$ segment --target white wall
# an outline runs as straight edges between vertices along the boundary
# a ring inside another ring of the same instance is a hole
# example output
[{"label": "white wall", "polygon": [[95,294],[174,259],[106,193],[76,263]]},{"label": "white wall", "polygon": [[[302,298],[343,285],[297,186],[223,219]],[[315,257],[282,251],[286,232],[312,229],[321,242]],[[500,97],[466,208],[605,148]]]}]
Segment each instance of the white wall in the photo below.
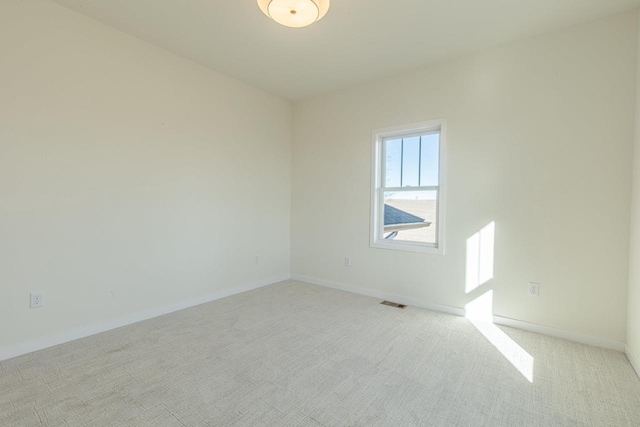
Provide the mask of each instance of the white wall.
[{"label": "white wall", "polygon": [[[0,4],[0,330],[0,348],[70,330],[289,273],[291,104],[214,72],[47,1],[33,0],[3,0]],[[27,307],[30,290],[45,291],[46,307],[32,310]],[[261,256],[259,265],[253,264],[255,254]]]},{"label": "white wall", "polygon": [[[293,181],[291,177],[291,109],[290,104],[43,0],[0,1],[0,325],[0,349],[93,324],[289,273],[289,224],[292,231],[292,272],[460,308],[487,290],[494,289],[494,314],[614,340],[626,341],[635,354],[640,354],[640,245],[640,182],[636,173],[632,219],[629,202],[634,121],[640,130],[640,116],[634,117],[637,43],[637,12],[631,12],[490,50],[357,88],[297,103],[294,109]],[[371,129],[443,117],[448,119],[448,160],[447,251],[445,257],[369,248]],[[464,294],[465,239],[491,221],[496,221],[495,278],[472,294]],[[28,292],[45,291],[46,308],[28,309]],[[630,218],[633,224],[627,324],[627,262]],[[540,298],[526,296],[527,281],[542,283]],[[352,268],[343,267],[346,254],[352,258]],[[290,219],[290,184],[294,197]]]},{"label": "white wall", "polygon": [[[637,12],[633,11],[505,46],[349,90],[294,104],[292,200],[292,274],[391,293],[419,301],[461,307],[490,289],[494,289],[494,314],[617,341],[625,341],[626,325],[631,176],[636,72]],[[439,118],[448,119],[446,256],[393,251],[369,248],[371,133],[373,129]],[[493,220],[496,225],[495,278],[468,296],[465,292],[465,240]],[[541,282],[541,294],[538,298],[527,296],[527,282]],[[346,255],[352,257],[352,268],[343,266]]]},{"label": "white wall", "polygon": [[640,351],[640,31],[639,31],[637,79],[636,90],[636,105],[635,114],[636,126],[633,161],[634,167],[632,191],[631,222],[631,236],[629,266],[629,283],[628,294],[627,347],[628,356],[635,364],[634,366],[640,375]]}]

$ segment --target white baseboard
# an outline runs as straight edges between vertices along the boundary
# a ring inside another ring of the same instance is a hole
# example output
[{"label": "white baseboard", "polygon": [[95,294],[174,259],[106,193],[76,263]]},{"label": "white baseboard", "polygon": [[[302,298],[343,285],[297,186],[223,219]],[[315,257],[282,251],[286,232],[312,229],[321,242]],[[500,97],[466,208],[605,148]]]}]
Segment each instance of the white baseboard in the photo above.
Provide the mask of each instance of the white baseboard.
[{"label": "white baseboard", "polygon": [[330,288],[381,299],[391,301],[402,304],[451,314],[459,316],[464,316],[464,309],[445,305],[424,302],[414,299],[379,291],[322,279],[302,275],[292,274],[290,279]]},{"label": "white baseboard", "polygon": [[89,336],[121,327],[170,313],[216,300],[290,279],[288,275],[281,275],[256,282],[239,286],[234,288],[217,292],[194,299],[179,302],[140,313],[136,313],[119,318],[99,323],[53,336],[38,339],[7,347],[0,349],[0,361],[5,360]]},{"label": "white baseboard", "polygon": [[[459,316],[464,316],[464,309],[452,306],[430,303],[389,293],[302,275],[292,274],[278,276],[207,295],[194,299],[180,302],[143,312],[130,315],[56,335],[26,342],[0,349],[0,361],[5,360],[36,351],[107,331],[180,310],[216,300],[290,279],[367,296],[396,302],[412,306]],[[599,347],[611,349],[625,353],[633,367],[640,377],[640,362],[626,345],[621,342],[583,334],[498,316],[494,316],[494,323],[519,329]]]},{"label": "white baseboard", "polygon": [[625,345],[625,353],[630,363],[636,372],[639,377],[640,377],[640,359],[638,359],[628,346],[629,345]]},{"label": "white baseboard", "polygon": [[625,352],[625,343],[623,342],[588,335],[575,332],[532,323],[517,320],[498,316],[494,316],[494,323],[497,324],[523,330],[576,342],[597,347],[609,349],[621,352]]},{"label": "white baseboard", "polygon": [[[463,308],[425,302],[415,299],[392,294],[385,292],[360,287],[297,274],[292,274],[290,279],[321,286],[391,301],[416,307],[442,312],[459,316],[464,316],[465,312]],[[610,349],[621,352],[625,352],[625,343],[604,338],[596,337],[575,332],[502,317],[498,316],[494,316],[494,323],[501,325],[506,326],[572,341],[593,346]]]}]

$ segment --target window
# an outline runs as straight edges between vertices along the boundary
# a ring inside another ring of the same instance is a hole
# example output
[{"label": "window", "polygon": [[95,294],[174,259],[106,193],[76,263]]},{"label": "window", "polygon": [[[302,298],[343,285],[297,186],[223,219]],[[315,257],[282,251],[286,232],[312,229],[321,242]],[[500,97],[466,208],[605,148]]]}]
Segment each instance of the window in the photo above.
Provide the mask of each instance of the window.
[{"label": "window", "polygon": [[445,119],[373,131],[372,200],[371,247],[439,254],[444,254],[444,203],[445,199],[443,165],[446,125]]}]

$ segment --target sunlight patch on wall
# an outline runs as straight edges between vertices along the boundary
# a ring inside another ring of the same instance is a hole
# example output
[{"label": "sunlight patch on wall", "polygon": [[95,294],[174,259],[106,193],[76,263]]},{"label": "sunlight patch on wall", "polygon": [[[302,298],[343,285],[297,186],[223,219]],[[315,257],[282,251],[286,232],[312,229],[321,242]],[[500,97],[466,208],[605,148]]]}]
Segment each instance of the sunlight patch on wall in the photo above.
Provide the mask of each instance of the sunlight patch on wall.
[{"label": "sunlight patch on wall", "polygon": [[467,239],[466,246],[466,270],[465,291],[467,294],[493,278],[494,270],[494,251],[495,229],[495,223],[493,221],[476,233]]},{"label": "sunlight patch on wall", "polygon": [[489,290],[489,291],[465,305],[465,316],[467,319],[481,322],[486,322],[493,323],[493,290]]}]

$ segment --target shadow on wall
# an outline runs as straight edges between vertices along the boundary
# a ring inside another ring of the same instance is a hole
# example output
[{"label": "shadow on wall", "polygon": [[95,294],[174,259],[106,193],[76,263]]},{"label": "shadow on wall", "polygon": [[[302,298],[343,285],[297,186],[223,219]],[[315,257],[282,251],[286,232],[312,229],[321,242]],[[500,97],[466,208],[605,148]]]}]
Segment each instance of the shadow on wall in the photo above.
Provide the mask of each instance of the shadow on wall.
[{"label": "shadow on wall", "polygon": [[[533,370],[534,358],[493,323],[493,290],[489,290],[465,305],[465,316],[492,345],[530,382],[533,383]],[[495,223],[493,221],[467,239],[466,246],[466,260],[465,293],[468,294],[475,290],[480,288],[492,279],[494,274],[495,230]]]}]

